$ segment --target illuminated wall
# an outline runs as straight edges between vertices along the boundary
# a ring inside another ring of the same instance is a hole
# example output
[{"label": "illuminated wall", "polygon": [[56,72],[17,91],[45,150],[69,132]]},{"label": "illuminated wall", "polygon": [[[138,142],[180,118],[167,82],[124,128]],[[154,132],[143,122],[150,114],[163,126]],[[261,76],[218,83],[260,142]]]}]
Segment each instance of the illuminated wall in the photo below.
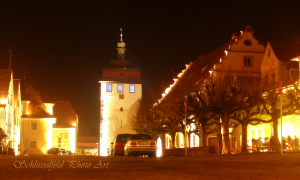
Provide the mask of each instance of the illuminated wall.
[{"label": "illuminated wall", "polygon": [[60,144],[62,149],[64,149],[72,151],[74,153],[75,153],[76,137],[76,129],[75,127],[73,128],[53,128],[52,139],[52,147],[58,147],[59,143],[58,140],[59,136],[61,138],[61,142]]},{"label": "illuminated wall", "polygon": [[[215,70],[220,73],[225,72],[227,73],[230,72],[236,75],[244,75],[248,72],[249,74],[253,76],[260,77],[260,66],[264,55],[265,47],[264,45],[259,43],[260,42],[256,39],[255,39],[253,35],[254,31],[250,30],[245,30],[247,31],[241,31],[241,35],[234,38],[233,38],[236,42],[231,45],[229,45],[227,50],[225,52],[225,57],[220,57],[220,64],[216,64],[215,66]],[[249,57],[251,60],[251,64],[248,66],[245,65],[244,57]],[[251,42],[248,44],[244,42],[246,42]]]},{"label": "illuminated wall", "polygon": [[[112,92],[106,92],[106,87],[107,83],[101,81],[101,113],[102,123],[100,129],[100,148],[101,146],[100,153],[101,156],[106,156],[108,153],[107,147],[108,149],[113,141],[117,134],[128,133],[135,133],[131,128],[131,121],[137,109],[138,101],[142,96],[142,84],[123,84],[123,93],[117,93],[117,85],[123,83],[108,83],[112,85]],[[135,85],[135,93],[129,93],[129,85]],[[123,94],[124,99],[120,99],[120,94]]]},{"label": "illuminated wall", "polygon": [[[21,132],[23,139],[23,149],[29,154],[45,154],[47,150],[51,148],[52,146],[52,141],[53,137],[52,133],[53,125],[55,122],[55,118],[22,118],[22,132]],[[36,130],[32,130],[31,127],[31,123],[37,123],[37,127]],[[36,146],[32,147],[31,141],[32,141],[36,142]]]}]

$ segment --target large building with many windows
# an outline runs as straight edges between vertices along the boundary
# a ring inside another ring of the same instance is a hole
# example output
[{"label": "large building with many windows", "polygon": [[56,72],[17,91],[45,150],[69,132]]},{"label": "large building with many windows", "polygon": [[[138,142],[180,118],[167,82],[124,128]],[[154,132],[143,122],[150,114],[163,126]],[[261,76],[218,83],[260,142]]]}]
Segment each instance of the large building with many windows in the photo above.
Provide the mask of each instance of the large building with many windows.
[{"label": "large building with many windows", "polygon": [[99,81],[100,85],[100,155],[104,156],[108,155],[110,146],[117,134],[126,133],[135,133],[131,128],[131,122],[136,111],[137,106],[139,101],[142,97],[142,80],[140,74],[140,69],[136,68],[129,60],[125,60],[125,43],[122,39],[122,32],[120,42],[117,43],[118,56],[118,60],[114,60],[106,67],[102,69],[103,74],[101,80]]}]

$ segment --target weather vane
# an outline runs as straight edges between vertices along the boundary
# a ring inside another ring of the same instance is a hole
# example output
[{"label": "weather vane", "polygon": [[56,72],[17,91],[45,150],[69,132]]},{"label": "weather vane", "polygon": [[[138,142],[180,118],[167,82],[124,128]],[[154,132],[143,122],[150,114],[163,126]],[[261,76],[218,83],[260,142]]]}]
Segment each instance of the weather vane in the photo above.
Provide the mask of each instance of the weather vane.
[{"label": "weather vane", "polygon": [[120,28],[121,33],[120,36],[121,37],[120,41],[122,42],[122,36],[123,36],[122,32],[122,28]]}]

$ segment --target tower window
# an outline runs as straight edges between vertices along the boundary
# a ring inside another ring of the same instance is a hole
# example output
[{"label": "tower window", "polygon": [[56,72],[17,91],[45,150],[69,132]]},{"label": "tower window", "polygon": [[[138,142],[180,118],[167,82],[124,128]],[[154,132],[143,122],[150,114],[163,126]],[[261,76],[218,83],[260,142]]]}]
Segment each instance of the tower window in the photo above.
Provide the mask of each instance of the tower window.
[{"label": "tower window", "polygon": [[120,107],[120,111],[123,111],[123,107]]},{"label": "tower window", "polygon": [[119,94],[119,99],[124,99],[124,94]]},{"label": "tower window", "polygon": [[131,93],[135,93],[135,85],[130,85],[129,88],[130,88],[129,91]]},{"label": "tower window", "polygon": [[122,93],[123,91],[123,85],[118,85],[118,93]]},{"label": "tower window", "polygon": [[112,84],[111,86],[110,84],[106,86],[106,92],[112,92]]},{"label": "tower window", "polygon": [[252,66],[253,62],[252,61],[252,57],[248,56],[244,57],[244,66]]}]

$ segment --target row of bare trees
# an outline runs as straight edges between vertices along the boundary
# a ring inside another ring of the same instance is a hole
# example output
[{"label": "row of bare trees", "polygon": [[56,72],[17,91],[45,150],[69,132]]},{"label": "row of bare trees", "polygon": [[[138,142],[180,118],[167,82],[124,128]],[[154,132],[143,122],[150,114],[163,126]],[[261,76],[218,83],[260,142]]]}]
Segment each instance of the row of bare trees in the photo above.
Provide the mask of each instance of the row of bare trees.
[{"label": "row of bare trees", "polygon": [[[193,124],[195,128],[188,133],[197,133],[201,138],[203,146],[206,146],[206,138],[210,133],[221,132],[222,136],[222,153],[227,155],[230,151],[229,128],[235,129],[238,125],[242,125],[242,152],[247,152],[247,126],[251,124],[254,125],[273,122],[275,150],[279,151],[278,130],[278,120],[280,117],[280,95],[278,89],[278,83],[272,82],[268,84],[262,83],[260,79],[249,76],[234,76],[229,74],[218,76],[212,76],[204,80],[200,83],[195,80],[188,87],[186,82],[179,83],[160,103],[153,105],[157,99],[144,97],[141,101],[136,115],[132,122],[132,126],[134,130],[140,133],[147,133],[156,136],[160,136],[164,144],[164,135],[167,133],[172,136],[172,147],[174,147],[175,132],[184,132],[185,125],[183,120],[185,116],[184,101],[187,101],[188,106],[187,111],[187,125]],[[285,116],[299,113],[300,104],[299,106],[300,91],[297,82],[284,89],[283,96],[282,115]]]}]

